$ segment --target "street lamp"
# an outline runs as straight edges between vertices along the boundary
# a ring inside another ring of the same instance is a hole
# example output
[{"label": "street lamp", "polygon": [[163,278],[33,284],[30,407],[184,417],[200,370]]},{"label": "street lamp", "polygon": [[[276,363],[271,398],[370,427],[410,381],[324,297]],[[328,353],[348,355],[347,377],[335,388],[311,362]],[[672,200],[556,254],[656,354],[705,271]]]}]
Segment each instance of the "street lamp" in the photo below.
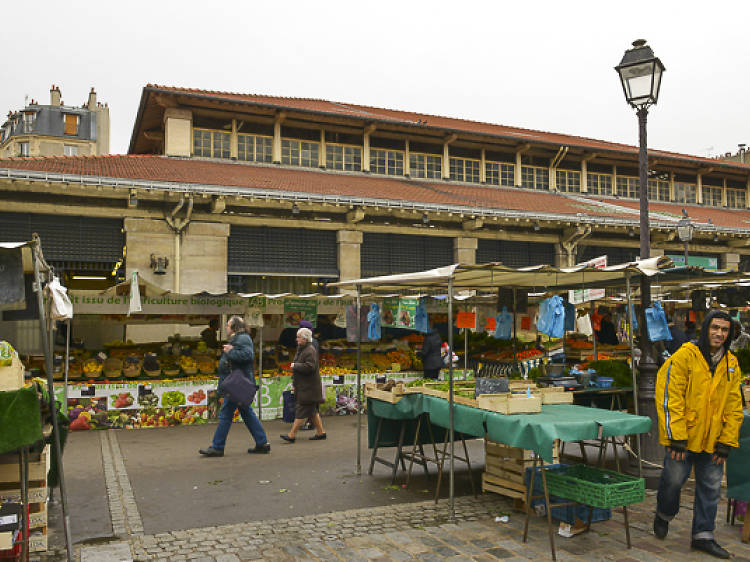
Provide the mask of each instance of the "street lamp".
[{"label": "street lamp", "polygon": [[689,218],[686,210],[682,209],[683,217],[677,222],[677,231],[679,239],[684,243],[684,262],[686,267],[689,265],[688,260],[688,245],[692,238],[695,227]]},{"label": "street lamp", "polygon": [[[650,234],[648,200],[648,163],[646,126],[649,107],[657,103],[664,66],[643,39],[633,41],[631,49],[626,50],[620,63],[615,69],[619,74],[626,100],[637,112],[639,127],[640,226],[640,259],[650,258]],[[641,289],[640,340],[641,358],[639,364],[638,405],[638,414],[652,418],[652,428],[648,435],[641,439],[641,458],[652,463],[658,463],[661,459],[661,452],[658,441],[658,423],[654,400],[657,366],[655,362],[647,332],[645,318],[645,310],[651,303],[651,290],[649,278],[645,275],[641,275]]]}]

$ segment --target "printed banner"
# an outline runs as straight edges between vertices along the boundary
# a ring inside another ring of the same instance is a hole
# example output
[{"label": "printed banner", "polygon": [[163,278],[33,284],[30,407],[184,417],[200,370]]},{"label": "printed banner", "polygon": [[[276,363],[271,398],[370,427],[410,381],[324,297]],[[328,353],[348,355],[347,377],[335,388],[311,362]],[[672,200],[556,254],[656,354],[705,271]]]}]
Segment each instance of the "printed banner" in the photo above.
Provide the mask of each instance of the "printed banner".
[{"label": "printed banner", "polygon": [[399,297],[387,298],[382,301],[381,312],[381,327],[395,327],[399,308]]},{"label": "printed banner", "polygon": [[312,323],[314,327],[317,325],[317,301],[310,299],[286,299],[284,302],[284,328],[294,328],[299,327],[300,320],[306,320]]},{"label": "printed banner", "polygon": [[398,314],[395,325],[400,328],[415,329],[416,325],[416,312],[418,304],[418,298],[401,298],[399,301]]}]

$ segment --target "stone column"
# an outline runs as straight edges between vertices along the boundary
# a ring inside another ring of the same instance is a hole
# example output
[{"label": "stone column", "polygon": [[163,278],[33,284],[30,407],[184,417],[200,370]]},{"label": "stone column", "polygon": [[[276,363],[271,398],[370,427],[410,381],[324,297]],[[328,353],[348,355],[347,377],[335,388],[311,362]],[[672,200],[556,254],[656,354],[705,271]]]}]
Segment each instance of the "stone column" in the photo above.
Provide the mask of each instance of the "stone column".
[{"label": "stone column", "polygon": [[363,240],[363,232],[354,230],[341,230],[337,232],[338,257],[339,279],[341,281],[361,278],[361,247]]},{"label": "stone column", "polygon": [[[175,271],[180,268],[180,293],[195,293],[203,291],[214,293],[224,293],[227,289],[227,245],[229,233],[229,224],[192,221],[183,232],[179,247],[181,255],[175,256],[175,234],[163,220],[132,218],[124,218],[127,251],[126,272],[128,278],[134,269],[138,271],[140,277],[149,282],[166,290],[173,291]],[[158,257],[166,257],[169,261],[165,275],[155,275],[150,266],[150,258],[152,254]]]},{"label": "stone column", "polygon": [[738,253],[724,253],[720,255],[720,261],[719,265],[720,269],[725,270],[730,269],[735,271],[739,270],[739,265],[741,257]]},{"label": "stone column", "polygon": [[192,148],[192,114],[191,110],[172,108],[166,108],[164,115],[164,155],[169,156],[191,157]]},{"label": "stone column", "polygon": [[464,264],[471,265],[476,264],[476,253],[478,246],[478,239],[471,237],[458,237],[454,239],[454,262]]}]

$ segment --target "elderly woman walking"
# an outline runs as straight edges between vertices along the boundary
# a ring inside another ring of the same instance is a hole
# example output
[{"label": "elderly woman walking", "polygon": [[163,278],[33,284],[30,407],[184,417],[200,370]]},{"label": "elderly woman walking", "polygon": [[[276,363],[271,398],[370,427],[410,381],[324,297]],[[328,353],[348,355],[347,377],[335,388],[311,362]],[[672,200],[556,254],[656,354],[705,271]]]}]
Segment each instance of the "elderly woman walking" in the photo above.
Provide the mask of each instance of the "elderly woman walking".
[{"label": "elderly woman walking", "polygon": [[321,417],[317,410],[317,405],[324,402],[321,379],[319,373],[318,354],[312,342],[312,331],[308,328],[300,328],[297,332],[296,339],[298,346],[294,360],[291,365],[293,376],[293,383],[296,407],[295,420],[289,434],[282,434],[280,438],[289,443],[294,443],[298,431],[307,419],[311,418],[317,433],[309,440],[319,440],[326,439],[326,434],[323,428]]}]

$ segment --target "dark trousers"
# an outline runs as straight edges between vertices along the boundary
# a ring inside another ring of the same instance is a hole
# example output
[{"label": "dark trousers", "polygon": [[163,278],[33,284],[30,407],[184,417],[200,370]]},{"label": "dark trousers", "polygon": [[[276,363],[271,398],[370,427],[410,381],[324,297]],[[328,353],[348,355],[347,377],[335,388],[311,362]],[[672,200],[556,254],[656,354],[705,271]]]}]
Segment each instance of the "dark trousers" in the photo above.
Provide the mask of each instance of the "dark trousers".
[{"label": "dark trousers", "polygon": [[439,367],[438,369],[424,369],[424,376],[425,378],[434,379],[438,379],[440,371]]}]

